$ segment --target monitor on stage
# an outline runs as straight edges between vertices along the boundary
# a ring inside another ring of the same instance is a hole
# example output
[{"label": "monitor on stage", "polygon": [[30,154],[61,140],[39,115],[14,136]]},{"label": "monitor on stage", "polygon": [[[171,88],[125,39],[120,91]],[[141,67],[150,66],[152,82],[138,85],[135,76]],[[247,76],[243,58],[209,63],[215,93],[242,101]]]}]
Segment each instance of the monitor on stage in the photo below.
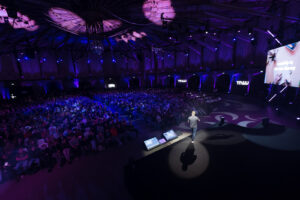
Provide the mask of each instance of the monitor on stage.
[{"label": "monitor on stage", "polygon": [[173,131],[175,130],[170,130],[164,133],[163,134],[164,138],[168,141],[172,140],[178,137],[177,134]]},{"label": "monitor on stage", "polygon": [[154,137],[150,139],[144,141],[145,147],[146,145],[147,150],[150,150],[160,145],[160,143],[156,137]]},{"label": "monitor on stage", "polygon": [[295,87],[300,87],[300,42],[296,42],[291,44],[290,44],[268,51],[266,67],[265,82],[266,84],[270,84]]}]

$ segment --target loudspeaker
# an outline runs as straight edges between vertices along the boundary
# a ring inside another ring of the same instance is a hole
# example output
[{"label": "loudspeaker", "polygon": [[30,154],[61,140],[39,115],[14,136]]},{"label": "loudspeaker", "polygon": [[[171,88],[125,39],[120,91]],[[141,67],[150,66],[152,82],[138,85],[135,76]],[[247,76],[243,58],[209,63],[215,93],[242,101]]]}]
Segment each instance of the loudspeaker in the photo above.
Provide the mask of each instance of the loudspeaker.
[{"label": "loudspeaker", "polygon": [[269,126],[269,118],[266,118],[262,119],[263,128],[264,126],[265,128]]},{"label": "loudspeaker", "polygon": [[219,126],[222,126],[225,122],[225,118],[223,117],[220,118]]}]

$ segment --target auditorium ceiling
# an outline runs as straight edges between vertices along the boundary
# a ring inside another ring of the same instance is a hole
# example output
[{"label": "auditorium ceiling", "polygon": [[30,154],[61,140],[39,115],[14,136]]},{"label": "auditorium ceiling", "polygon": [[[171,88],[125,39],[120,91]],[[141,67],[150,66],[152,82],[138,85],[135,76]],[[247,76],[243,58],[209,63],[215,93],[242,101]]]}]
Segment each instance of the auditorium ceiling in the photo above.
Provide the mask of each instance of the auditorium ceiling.
[{"label": "auditorium ceiling", "polygon": [[181,44],[198,45],[206,47],[211,47],[209,40],[221,42],[221,35],[233,36],[241,31],[247,31],[245,35],[255,31],[262,32],[268,29],[281,30],[268,24],[261,24],[259,20],[277,20],[282,27],[295,27],[299,37],[299,25],[300,21],[299,10],[300,3],[295,1],[262,0],[264,1],[246,0],[141,0],[57,0],[2,0],[0,4],[0,39],[1,53],[23,50],[27,48],[38,49],[42,48],[86,50],[87,46],[92,45],[100,51],[117,51],[122,52],[153,48],[175,48]]}]

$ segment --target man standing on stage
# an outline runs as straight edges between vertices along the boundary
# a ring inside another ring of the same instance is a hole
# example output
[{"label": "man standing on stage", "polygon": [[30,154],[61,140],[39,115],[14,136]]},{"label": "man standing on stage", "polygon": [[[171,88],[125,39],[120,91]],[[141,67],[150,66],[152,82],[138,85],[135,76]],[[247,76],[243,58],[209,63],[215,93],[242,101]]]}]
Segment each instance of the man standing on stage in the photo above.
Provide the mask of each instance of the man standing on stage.
[{"label": "man standing on stage", "polygon": [[192,111],[192,115],[188,118],[188,122],[190,126],[190,127],[192,130],[192,143],[194,143],[195,136],[197,131],[197,122],[201,120],[196,116],[196,112],[194,111]]}]

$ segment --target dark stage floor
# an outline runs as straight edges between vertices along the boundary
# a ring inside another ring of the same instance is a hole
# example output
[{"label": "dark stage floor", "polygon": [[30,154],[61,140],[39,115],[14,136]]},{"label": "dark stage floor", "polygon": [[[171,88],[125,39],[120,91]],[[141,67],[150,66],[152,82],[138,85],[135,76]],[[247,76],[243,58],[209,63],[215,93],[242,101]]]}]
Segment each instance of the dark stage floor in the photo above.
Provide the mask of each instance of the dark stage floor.
[{"label": "dark stage floor", "polygon": [[[252,132],[244,133],[241,128],[230,125],[225,128],[217,128],[207,129],[199,132],[196,141],[193,145],[189,137],[184,140],[170,146],[147,157],[141,159],[130,165],[126,165],[126,174],[125,179],[130,193],[136,199],[186,199],[190,198],[195,199],[273,199],[280,196],[283,199],[300,199],[300,193],[299,189],[300,183],[300,162],[299,151],[292,151],[275,149],[267,146],[257,145],[247,140],[240,139],[255,136]],[[298,131],[283,128],[281,133],[275,130],[280,130],[280,126],[272,125],[263,133],[272,140],[273,135],[288,134],[282,131]],[[264,129],[258,126],[257,129]]]}]

